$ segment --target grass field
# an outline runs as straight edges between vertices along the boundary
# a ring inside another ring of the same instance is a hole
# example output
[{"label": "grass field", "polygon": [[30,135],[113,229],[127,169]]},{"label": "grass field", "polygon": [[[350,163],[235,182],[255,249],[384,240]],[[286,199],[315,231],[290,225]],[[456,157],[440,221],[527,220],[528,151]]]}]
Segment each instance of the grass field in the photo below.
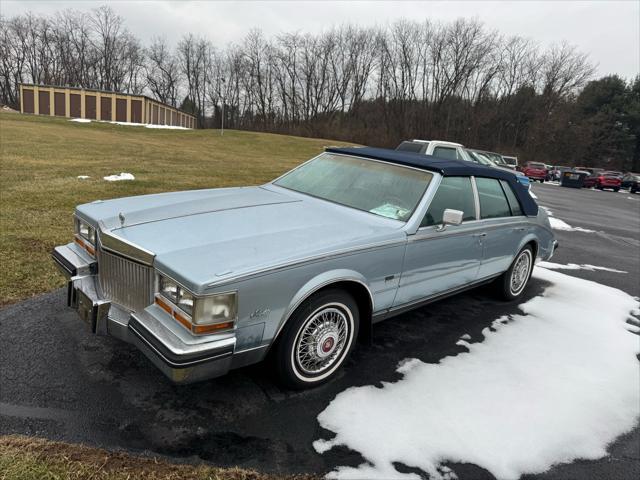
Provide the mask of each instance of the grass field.
[{"label": "grass field", "polygon": [[112,452],[90,447],[21,436],[0,436],[0,480],[50,480],[73,479],[112,480],[289,480],[319,480],[316,476],[302,475],[283,476],[263,474],[250,470],[231,468],[220,468],[198,465],[174,464],[161,459],[131,455],[123,452]]},{"label": "grass field", "polygon": [[[88,124],[71,122],[66,119],[23,115],[15,113],[0,113],[0,254],[2,273],[0,277],[0,305],[12,303],[63,285],[63,279],[55,269],[49,255],[53,246],[72,241],[72,213],[75,205],[95,200],[168,191],[260,184],[271,179],[321,151],[324,145],[341,143],[334,141],[238,131],[225,131],[223,137],[217,130],[164,130],[93,122]],[[106,182],[103,176],[129,171],[136,177],[134,181]],[[78,179],[79,174],[91,176],[86,180]]]}]

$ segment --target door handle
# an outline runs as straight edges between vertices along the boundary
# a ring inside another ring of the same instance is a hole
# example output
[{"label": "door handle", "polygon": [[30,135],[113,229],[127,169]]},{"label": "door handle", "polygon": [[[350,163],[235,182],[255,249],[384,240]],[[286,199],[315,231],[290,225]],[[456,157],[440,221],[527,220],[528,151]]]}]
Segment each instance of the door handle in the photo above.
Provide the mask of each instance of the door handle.
[{"label": "door handle", "polygon": [[473,234],[473,237],[477,238],[481,238],[486,237],[487,234],[483,232],[484,233]]},{"label": "door handle", "polygon": [[516,227],[512,230],[514,231],[521,232],[526,230],[526,227]]}]

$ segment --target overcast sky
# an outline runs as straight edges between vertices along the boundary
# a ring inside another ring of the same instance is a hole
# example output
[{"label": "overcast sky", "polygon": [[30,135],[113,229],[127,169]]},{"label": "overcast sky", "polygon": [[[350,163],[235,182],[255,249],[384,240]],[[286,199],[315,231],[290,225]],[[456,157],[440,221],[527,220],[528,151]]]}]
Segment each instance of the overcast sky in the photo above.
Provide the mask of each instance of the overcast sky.
[{"label": "overcast sky", "polygon": [[113,1],[109,2],[73,1],[24,1],[2,0],[1,14],[8,17],[28,11],[50,13],[66,8],[89,9],[108,2],[125,19],[127,27],[144,41],[159,33],[174,43],[185,32],[208,36],[217,46],[240,41],[251,28],[258,27],[268,35],[287,31],[317,32],[337,24],[384,25],[398,18],[450,21],[460,17],[477,17],[489,27],[508,35],[520,35],[531,38],[543,46],[566,40],[588,54],[592,62],[598,65],[597,76],[616,73],[628,79],[640,73],[640,0],[616,1],[454,1],[447,2],[385,1],[219,1]]}]

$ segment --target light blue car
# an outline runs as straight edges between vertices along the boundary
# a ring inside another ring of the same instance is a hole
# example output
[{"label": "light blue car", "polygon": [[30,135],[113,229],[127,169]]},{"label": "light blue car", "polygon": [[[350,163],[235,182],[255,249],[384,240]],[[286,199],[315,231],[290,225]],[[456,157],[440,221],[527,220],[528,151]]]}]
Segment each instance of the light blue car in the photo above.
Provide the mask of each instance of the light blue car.
[{"label": "light blue car", "polygon": [[557,245],[546,215],[512,173],[467,162],[383,149],[350,147],[329,149],[272,182],[254,187],[185,191],[93,202],[76,207],[74,242],[54,248],[53,258],[68,280],[68,303],[96,334],[108,334],[134,344],[176,384],[206,380],[269,357],[283,383],[292,388],[314,387],[332,378],[360,339],[370,341],[374,323],[441,298],[491,281],[505,299],[516,299],[524,292],[536,259],[550,259]]}]

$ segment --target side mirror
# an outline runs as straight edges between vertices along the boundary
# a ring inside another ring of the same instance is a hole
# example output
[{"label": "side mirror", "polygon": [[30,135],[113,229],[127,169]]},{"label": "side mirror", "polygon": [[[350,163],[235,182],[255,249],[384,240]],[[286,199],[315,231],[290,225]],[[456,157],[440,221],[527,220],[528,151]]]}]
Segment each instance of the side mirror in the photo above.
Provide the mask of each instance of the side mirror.
[{"label": "side mirror", "polygon": [[451,209],[444,209],[443,216],[442,225],[435,230],[440,231],[444,231],[448,225],[460,225],[463,220],[464,212],[459,210]]}]

